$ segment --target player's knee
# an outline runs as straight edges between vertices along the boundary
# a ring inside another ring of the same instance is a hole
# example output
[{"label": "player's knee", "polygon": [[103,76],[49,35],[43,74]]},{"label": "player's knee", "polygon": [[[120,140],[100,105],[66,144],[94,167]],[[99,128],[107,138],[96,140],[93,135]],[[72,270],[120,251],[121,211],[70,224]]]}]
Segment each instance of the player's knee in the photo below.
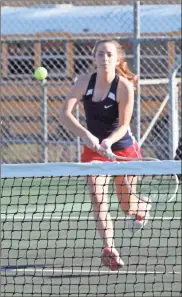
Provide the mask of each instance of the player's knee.
[{"label": "player's knee", "polygon": [[97,193],[91,193],[91,199],[92,203],[95,203],[99,204],[103,203],[105,199],[104,200],[104,195]]},{"label": "player's knee", "polygon": [[106,211],[108,209],[108,205],[103,196],[104,195],[96,194],[92,194],[91,196],[92,208],[93,210],[98,211]]}]

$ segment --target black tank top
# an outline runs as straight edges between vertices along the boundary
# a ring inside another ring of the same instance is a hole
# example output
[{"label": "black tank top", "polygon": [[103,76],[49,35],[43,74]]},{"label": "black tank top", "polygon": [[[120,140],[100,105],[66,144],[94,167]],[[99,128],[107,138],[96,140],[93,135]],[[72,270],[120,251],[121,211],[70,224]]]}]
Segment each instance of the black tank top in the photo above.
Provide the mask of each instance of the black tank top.
[{"label": "black tank top", "polygon": [[[90,132],[99,139],[100,142],[114,132],[118,126],[119,120],[118,104],[116,100],[116,96],[117,88],[119,80],[119,76],[117,74],[113,80],[109,91],[105,99],[101,101],[97,102],[93,102],[92,99],[96,82],[96,78],[97,74],[95,72],[91,77],[85,94],[83,97],[83,102],[86,118],[87,127]],[[117,142],[112,145],[112,150],[119,150],[128,147],[134,143],[134,138],[129,128],[126,134]]]}]

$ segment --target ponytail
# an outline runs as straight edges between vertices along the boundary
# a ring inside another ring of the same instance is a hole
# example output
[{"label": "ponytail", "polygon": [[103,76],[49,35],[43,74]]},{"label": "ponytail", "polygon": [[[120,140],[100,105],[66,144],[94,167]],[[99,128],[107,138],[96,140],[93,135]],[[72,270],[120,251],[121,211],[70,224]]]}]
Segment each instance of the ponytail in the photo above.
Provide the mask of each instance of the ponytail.
[{"label": "ponytail", "polygon": [[121,76],[125,78],[132,83],[133,83],[135,89],[135,85],[137,81],[137,75],[133,74],[129,67],[126,61],[123,62],[122,59],[119,64],[119,65],[116,66],[116,73],[120,76]]}]

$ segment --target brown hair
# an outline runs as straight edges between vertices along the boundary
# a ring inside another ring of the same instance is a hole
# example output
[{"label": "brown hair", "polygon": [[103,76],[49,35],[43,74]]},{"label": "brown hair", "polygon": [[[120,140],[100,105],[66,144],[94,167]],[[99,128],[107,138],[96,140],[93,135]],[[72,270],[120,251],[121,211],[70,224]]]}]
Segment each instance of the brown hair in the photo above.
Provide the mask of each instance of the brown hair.
[{"label": "brown hair", "polygon": [[93,50],[93,55],[95,56],[98,46],[103,43],[107,43],[111,42],[112,43],[116,46],[118,57],[119,55],[120,61],[119,65],[116,66],[116,73],[121,76],[127,79],[134,84],[136,83],[137,79],[137,75],[134,74],[130,69],[125,59],[126,59],[126,55],[124,50],[123,48],[118,41],[114,40],[110,40],[104,39],[106,40],[101,40],[97,42]]}]

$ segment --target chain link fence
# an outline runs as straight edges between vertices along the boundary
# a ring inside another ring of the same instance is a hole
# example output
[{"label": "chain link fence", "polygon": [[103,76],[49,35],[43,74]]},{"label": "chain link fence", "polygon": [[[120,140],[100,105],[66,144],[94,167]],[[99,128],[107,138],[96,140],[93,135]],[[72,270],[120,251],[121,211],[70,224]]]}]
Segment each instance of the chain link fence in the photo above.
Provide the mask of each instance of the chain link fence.
[{"label": "chain link fence", "polygon": [[[100,0],[86,1],[53,1],[49,0],[33,1],[4,0],[1,11],[2,17],[2,40],[1,60],[1,84],[2,162],[7,163],[79,161],[80,155],[80,140],[73,135],[59,123],[59,110],[76,77],[93,69],[92,58],[92,49],[97,39],[110,38],[117,39],[125,49],[128,63],[134,72],[138,74],[139,78],[134,115],[131,125],[133,131],[142,148],[143,155],[165,159],[171,159],[170,147],[174,141],[176,147],[180,133],[181,109],[181,70],[180,1],[175,0],[137,1],[112,0],[104,1]],[[47,82],[43,84],[33,77],[34,69],[41,65],[46,67],[49,73]],[[175,89],[172,100],[175,100],[175,136],[170,137],[171,126],[170,107],[171,84]],[[84,113],[81,103],[76,111],[76,115],[84,125]]]}]

